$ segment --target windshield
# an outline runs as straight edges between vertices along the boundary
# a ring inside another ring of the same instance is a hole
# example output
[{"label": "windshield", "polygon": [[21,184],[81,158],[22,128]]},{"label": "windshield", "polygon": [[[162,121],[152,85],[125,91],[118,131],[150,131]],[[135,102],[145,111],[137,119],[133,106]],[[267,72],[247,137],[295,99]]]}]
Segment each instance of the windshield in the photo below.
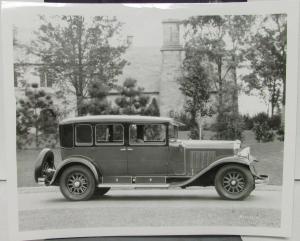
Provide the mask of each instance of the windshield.
[{"label": "windshield", "polygon": [[178,126],[173,125],[169,125],[169,139],[171,140],[178,139]]}]

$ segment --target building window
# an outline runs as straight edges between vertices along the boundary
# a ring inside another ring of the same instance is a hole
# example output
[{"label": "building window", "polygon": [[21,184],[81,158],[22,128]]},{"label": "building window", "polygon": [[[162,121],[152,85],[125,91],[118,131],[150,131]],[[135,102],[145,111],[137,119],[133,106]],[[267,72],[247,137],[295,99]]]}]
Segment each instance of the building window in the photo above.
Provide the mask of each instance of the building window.
[{"label": "building window", "polygon": [[51,73],[49,71],[45,70],[40,70],[40,86],[43,87],[47,87],[51,88],[53,85],[53,77]]},{"label": "building window", "polygon": [[18,87],[19,83],[18,85],[20,74],[20,73],[15,70],[14,71],[14,87]]}]

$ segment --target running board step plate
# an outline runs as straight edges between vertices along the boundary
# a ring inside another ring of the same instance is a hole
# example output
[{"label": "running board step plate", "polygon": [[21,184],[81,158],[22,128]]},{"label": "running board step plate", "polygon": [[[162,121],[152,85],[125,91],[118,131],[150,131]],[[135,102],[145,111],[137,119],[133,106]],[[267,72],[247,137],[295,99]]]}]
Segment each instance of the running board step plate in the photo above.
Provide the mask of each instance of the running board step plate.
[{"label": "running board step plate", "polygon": [[104,184],[99,184],[97,187],[101,188],[102,187],[120,188],[167,188],[171,186],[168,184],[120,184],[110,183],[106,183]]}]

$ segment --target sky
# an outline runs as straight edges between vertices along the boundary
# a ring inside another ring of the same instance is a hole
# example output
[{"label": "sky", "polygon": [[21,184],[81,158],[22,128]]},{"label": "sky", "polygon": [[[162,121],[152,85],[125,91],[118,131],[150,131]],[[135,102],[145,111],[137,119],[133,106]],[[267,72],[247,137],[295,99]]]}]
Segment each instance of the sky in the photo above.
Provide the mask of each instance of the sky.
[{"label": "sky", "polygon": [[[160,48],[162,45],[163,36],[162,21],[168,19],[177,19],[182,20],[192,16],[197,15],[196,9],[186,7],[182,9],[169,9],[145,8],[140,8],[130,6],[126,6],[113,8],[114,11],[108,11],[104,9],[103,12],[108,16],[116,16],[118,20],[124,23],[123,28],[123,37],[128,35],[133,36],[133,46],[138,47],[149,47]],[[18,39],[21,39],[24,43],[28,43],[32,37],[32,32],[38,28],[39,24],[38,12],[34,14],[30,13],[23,13],[17,18],[15,18],[14,23],[18,28]],[[239,97],[239,108],[241,113],[253,115],[262,111],[267,111],[267,105],[257,96],[251,96],[241,93]],[[94,15],[86,12],[82,14],[88,19]],[[53,11],[51,13],[45,12],[50,15],[58,14]],[[239,70],[238,74],[242,74],[243,70]],[[100,11],[98,15],[104,14]]]}]

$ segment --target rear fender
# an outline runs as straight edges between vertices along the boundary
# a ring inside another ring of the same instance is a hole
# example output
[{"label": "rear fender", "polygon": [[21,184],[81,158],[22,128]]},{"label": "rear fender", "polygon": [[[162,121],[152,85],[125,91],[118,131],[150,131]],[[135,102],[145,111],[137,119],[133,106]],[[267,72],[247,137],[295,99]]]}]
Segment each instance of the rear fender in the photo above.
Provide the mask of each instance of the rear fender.
[{"label": "rear fender", "polygon": [[179,184],[177,185],[181,187],[182,187],[186,186],[194,181],[200,177],[214,168],[215,168],[222,165],[231,163],[232,164],[238,164],[246,166],[250,168],[250,163],[248,159],[243,157],[235,156],[232,156],[228,157],[222,158],[214,162],[210,165],[203,169],[192,177],[186,181]]},{"label": "rear fender", "polygon": [[88,168],[93,174],[97,183],[99,183],[101,176],[99,169],[97,167],[89,158],[81,156],[73,156],[66,159],[58,166],[56,171],[50,183],[50,185],[56,185],[60,176],[65,168],[66,168],[73,165],[79,164],[84,166]]}]

